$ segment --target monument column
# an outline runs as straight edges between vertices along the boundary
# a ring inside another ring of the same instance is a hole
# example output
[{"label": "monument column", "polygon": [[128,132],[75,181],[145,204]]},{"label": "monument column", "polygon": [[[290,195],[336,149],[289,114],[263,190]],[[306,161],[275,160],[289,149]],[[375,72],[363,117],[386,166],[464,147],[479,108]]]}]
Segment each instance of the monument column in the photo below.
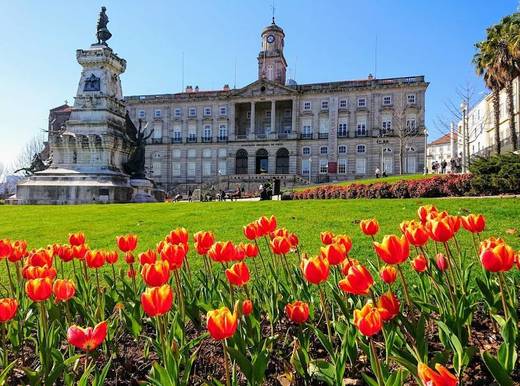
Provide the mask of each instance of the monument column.
[{"label": "monument column", "polygon": [[294,133],[298,132],[300,130],[297,130],[296,123],[297,109],[296,98],[293,98],[292,101],[292,112],[291,118],[292,116],[291,128],[291,132]]},{"label": "monument column", "polygon": [[275,133],[276,134],[278,132],[276,126],[276,102],[277,101],[273,100],[271,102],[271,124],[270,122],[271,128],[271,133]]},{"label": "monument column", "polygon": [[250,130],[249,134],[253,136],[251,137],[248,136],[248,138],[254,138],[255,132],[255,101],[252,101],[251,104],[250,123]]}]

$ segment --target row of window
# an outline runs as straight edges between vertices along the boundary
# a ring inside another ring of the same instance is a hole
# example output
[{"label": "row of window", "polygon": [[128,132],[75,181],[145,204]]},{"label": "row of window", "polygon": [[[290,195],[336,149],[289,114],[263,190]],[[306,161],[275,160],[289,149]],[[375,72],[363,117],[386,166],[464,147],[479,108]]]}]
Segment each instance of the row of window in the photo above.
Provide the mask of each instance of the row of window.
[{"label": "row of window", "polygon": [[[216,154],[218,158],[227,158],[227,150],[224,148],[220,148],[216,150],[208,148],[204,148],[201,153],[202,157],[207,158],[211,157]],[[186,153],[188,158],[193,158],[197,157],[197,149],[188,149]],[[176,159],[181,158],[182,152],[181,154],[181,149],[174,149],[172,152],[172,158]],[[163,157],[160,152],[156,152],[152,154],[152,159],[159,159]]]},{"label": "row of window", "polygon": [[[359,158],[355,160],[355,174],[366,174],[366,164],[367,162],[365,158]],[[326,159],[319,159],[318,170],[319,174],[329,174],[329,161]],[[341,158],[337,160],[337,174],[347,174],[347,159]],[[303,159],[302,162],[302,166],[301,171],[303,176],[308,176],[310,172],[311,165],[311,161],[308,159]]]},{"label": "row of window", "polygon": [[[359,117],[356,122],[356,136],[364,136],[368,135],[367,128],[367,117]],[[340,118],[337,130],[338,137],[346,137],[348,133],[348,122],[346,118]],[[383,134],[390,133],[392,129],[392,116],[383,116],[381,123],[381,129]],[[302,124],[302,134],[309,136],[313,134],[312,121],[304,121]],[[416,119],[415,115],[406,116],[406,129],[416,129]],[[319,133],[329,133],[328,122],[326,119],[322,120],[320,118],[319,125]]]},{"label": "row of window", "polygon": [[[392,95],[384,95],[382,99],[382,106],[392,106],[393,102],[393,98]],[[367,107],[367,97],[358,97],[357,99],[356,106],[362,108]],[[407,104],[412,105],[416,104],[416,94],[406,94],[406,100]],[[308,111],[312,110],[312,101],[303,101],[303,110]],[[322,100],[320,106],[321,110],[329,110],[329,100]],[[342,109],[347,108],[348,104],[348,99],[340,99],[339,104],[339,108]]]},{"label": "row of window", "polygon": [[[366,153],[366,145],[362,144],[358,144],[357,146],[356,144],[356,153]],[[339,145],[338,148],[338,154],[346,154],[347,152],[347,146],[345,145]],[[303,147],[302,150],[302,155],[305,156],[310,156],[311,154],[311,147]],[[321,146],[319,152],[319,154],[323,155],[327,155],[328,153],[328,147],[326,146]]]},{"label": "row of window", "polygon": [[[227,175],[227,163],[225,159],[221,160],[218,160],[217,165],[216,171],[212,162],[213,161],[202,161],[202,176],[223,175]],[[196,168],[197,162],[190,161],[185,163],[177,162],[172,162],[172,175],[175,177],[180,177],[182,174],[182,165],[186,164],[186,173],[187,177],[196,177]],[[150,172],[154,177],[160,177],[163,171],[162,168],[162,163],[158,160],[152,161],[152,166]]]},{"label": "row of window", "polygon": [[[197,117],[197,107],[188,107],[187,113],[188,117]],[[212,116],[212,106],[207,106],[202,109],[203,112],[203,116],[208,117]],[[219,116],[227,116],[228,112],[227,106],[219,106]],[[182,108],[178,107],[174,109],[173,115],[176,119],[182,117]],[[154,118],[161,118],[163,115],[162,109],[154,109]],[[146,118],[146,110],[139,110],[137,113],[138,118],[142,119]]]}]

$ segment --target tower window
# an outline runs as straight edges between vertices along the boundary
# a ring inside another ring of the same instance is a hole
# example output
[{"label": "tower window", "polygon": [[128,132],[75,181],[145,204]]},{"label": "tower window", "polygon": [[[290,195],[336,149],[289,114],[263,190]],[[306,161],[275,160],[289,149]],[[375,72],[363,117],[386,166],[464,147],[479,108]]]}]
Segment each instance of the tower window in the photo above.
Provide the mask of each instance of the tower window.
[{"label": "tower window", "polygon": [[303,109],[307,111],[310,110],[311,110],[311,102],[309,101],[305,101],[304,104]]},{"label": "tower window", "polygon": [[408,94],[407,97],[407,103],[410,104],[415,104],[416,102],[416,95],[414,94]]},{"label": "tower window", "polygon": [[387,95],[383,97],[383,105],[388,106],[392,104],[392,97],[391,95]]}]

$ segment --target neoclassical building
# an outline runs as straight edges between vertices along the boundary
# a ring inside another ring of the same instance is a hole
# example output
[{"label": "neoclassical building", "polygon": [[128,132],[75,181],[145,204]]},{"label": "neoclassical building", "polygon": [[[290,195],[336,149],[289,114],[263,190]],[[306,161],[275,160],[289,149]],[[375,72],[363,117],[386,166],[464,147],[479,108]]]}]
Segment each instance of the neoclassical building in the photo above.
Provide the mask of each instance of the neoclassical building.
[{"label": "neoclassical building", "polygon": [[423,172],[425,154],[424,127],[426,82],[423,76],[377,79],[369,75],[368,79],[307,84],[299,84],[286,78],[287,61],[284,56],[285,33],[273,20],[261,33],[261,49],[258,56],[258,79],[245,87],[233,89],[226,85],[220,90],[203,91],[189,85],[182,93],[128,96],[124,97],[131,119],[137,124],[140,119],[149,132],[153,131],[146,148],[146,167],[148,176],[167,192],[182,192],[199,187],[217,186],[223,189],[240,186],[247,190],[253,190],[266,180],[279,180],[283,188],[305,183],[353,179],[374,175],[376,168],[384,169],[388,174],[398,174],[400,166],[400,142],[398,133],[406,132],[403,155],[404,173]]}]

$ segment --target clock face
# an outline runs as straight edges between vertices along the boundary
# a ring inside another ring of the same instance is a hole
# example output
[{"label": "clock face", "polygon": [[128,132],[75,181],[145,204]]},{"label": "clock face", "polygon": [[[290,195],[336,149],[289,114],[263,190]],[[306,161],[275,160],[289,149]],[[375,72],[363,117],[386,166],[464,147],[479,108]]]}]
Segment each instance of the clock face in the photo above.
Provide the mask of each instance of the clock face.
[{"label": "clock face", "polygon": [[268,43],[272,43],[276,40],[275,39],[274,35],[268,35],[267,40]]}]

